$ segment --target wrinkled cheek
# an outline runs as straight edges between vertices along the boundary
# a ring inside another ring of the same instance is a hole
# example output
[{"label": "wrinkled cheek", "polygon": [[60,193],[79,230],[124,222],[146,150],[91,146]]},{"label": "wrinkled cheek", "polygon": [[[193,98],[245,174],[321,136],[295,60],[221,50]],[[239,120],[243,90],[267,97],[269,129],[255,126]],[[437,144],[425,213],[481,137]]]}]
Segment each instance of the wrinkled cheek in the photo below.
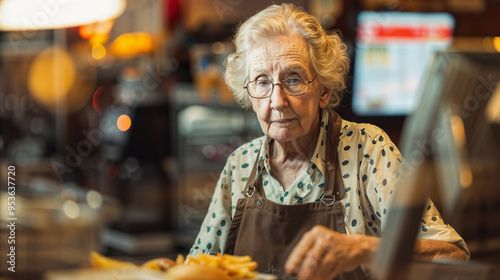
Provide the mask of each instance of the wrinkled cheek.
[{"label": "wrinkled cheek", "polygon": [[266,134],[268,133],[270,128],[270,124],[268,122],[270,114],[270,110],[266,107],[266,103],[264,102],[254,102],[253,105],[254,112],[255,112],[261,127],[262,131]]}]

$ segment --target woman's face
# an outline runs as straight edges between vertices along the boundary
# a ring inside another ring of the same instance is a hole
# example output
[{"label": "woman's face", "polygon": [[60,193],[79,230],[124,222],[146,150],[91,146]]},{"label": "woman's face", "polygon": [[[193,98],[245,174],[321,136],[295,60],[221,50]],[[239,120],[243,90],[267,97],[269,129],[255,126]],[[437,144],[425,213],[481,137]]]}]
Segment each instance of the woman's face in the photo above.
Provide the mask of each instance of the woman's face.
[{"label": "woman's face", "polygon": [[[326,108],[332,93],[325,92],[316,80],[310,84],[309,92],[300,96],[288,96],[280,86],[275,86],[271,96],[265,99],[257,99],[250,97],[254,111],[255,111],[263,131],[267,136],[280,142],[285,142],[315,137],[309,134],[313,129],[319,129],[320,108]],[[306,42],[301,36],[294,34],[292,35],[284,35],[260,41],[254,44],[249,52],[248,58],[249,74],[248,81],[253,81],[263,77],[274,83],[280,83],[293,75],[300,75],[304,80],[311,81],[316,75],[309,60]]]}]

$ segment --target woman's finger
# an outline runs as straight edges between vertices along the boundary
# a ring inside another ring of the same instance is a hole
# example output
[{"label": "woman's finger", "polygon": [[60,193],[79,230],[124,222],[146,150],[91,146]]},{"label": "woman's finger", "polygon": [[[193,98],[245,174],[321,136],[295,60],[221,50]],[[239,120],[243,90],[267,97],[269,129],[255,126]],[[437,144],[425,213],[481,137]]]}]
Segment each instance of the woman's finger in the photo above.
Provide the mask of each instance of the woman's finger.
[{"label": "woman's finger", "polygon": [[310,250],[306,255],[302,263],[299,268],[298,275],[300,279],[307,279],[313,275],[317,276],[317,270],[323,266],[323,259],[330,249],[332,245],[332,241],[328,232],[324,232],[323,234],[315,238],[315,242],[313,246]]},{"label": "woman's finger", "polygon": [[325,254],[325,255],[322,260],[321,264],[316,271],[316,278],[319,279],[333,279],[339,275],[342,271],[339,261],[337,258],[335,253],[331,251],[330,251]]},{"label": "woman's finger", "polygon": [[294,248],[290,254],[285,264],[285,270],[288,274],[292,275],[296,275],[299,267],[302,263],[306,255],[314,245],[316,238],[316,231],[313,227],[313,230],[306,232],[302,237],[298,243]]}]

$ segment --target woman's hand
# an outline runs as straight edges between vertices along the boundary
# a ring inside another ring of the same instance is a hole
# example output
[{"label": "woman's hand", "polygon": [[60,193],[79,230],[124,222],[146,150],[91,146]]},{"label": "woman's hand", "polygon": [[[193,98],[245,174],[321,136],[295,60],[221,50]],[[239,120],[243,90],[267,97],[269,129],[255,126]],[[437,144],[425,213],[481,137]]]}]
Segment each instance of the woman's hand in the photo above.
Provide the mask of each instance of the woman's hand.
[{"label": "woman's hand", "polygon": [[369,265],[373,255],[380,241],[379,238],[361,235],[349,235],[338,233],[327,228],[319,225],[304,234],[289,256],[285,265],[286,272],[291,275],[297,275],[299,279],[303,280],[316,279],[333,279],[342,272],[346,272],[354,270],[360,265]]}]

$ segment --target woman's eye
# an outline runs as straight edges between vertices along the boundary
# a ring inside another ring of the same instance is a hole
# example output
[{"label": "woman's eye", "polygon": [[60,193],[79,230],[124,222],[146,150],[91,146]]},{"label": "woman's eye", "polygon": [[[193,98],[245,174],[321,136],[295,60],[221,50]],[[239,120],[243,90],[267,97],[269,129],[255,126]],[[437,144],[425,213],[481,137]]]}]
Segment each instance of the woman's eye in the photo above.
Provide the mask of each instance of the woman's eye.
[{"label": "woman's eye", "polygon": [[260,87],[265,87],[269,85],[270,83],[270,81],[264,80],[258,80],[257,82],[256,80],[256,85]]},{"label": "woman's eye", "polygon": [[302,79],[298,77],[291,77],[286,80],[287,83],[292,85],[295,84],[302,83]]}]

